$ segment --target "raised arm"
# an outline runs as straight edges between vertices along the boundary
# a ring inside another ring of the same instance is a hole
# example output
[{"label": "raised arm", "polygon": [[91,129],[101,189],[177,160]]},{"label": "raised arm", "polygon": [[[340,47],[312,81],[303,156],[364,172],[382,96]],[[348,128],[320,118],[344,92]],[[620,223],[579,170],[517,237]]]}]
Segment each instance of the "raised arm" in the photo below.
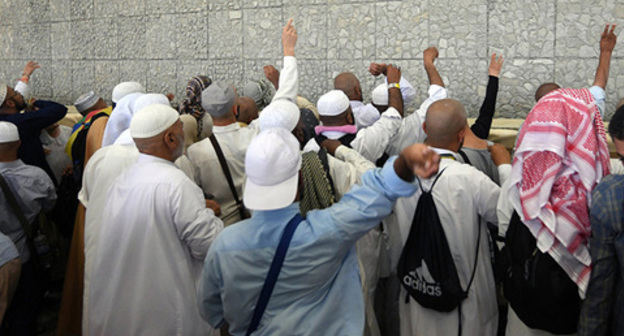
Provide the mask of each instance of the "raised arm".
[{"label": "raised arm", "polygon": [[[395,108],[400,114],[403,118],[403,98],[400,90],[395,86],[389,86],[388,91],[388,98],[389,106]],[[387,68],[387,77],[388,83],[399,83],[401,76],[401,70],[391,65]]]},{"label": "raised arm", "polygon": [[607,24],[601,36],[600,45],[600,51],[599,62],[594,81],[593,86],[598,86],[605,90],[607,83],[609,74],[610,64],[612,53],[617,41],[617,37],[614,33],[615,27],[616,29],[616,24]]},{"label": "raised arm", "polygon": [[[295,56],[295,47],[297,39],[297,34],[296,30],[292,24],[293,20],[292,17],[283,29],[282,34],[282,41],[284,56],[284,67],[282,70],[281,74],[277,74],[279,80],[276,93],[272,100],[275,101],[283,98],[290,101],[295,104],[298,90],[298,75],[297,64]],[[265,67],[265,76],[267,71]]]},{"label": "raised arm", "polygon": [[32,74],[35,70],[40,68],[40,66],[37,62],[30,60],[25,66],[21,77],[15,87],[15,90],[22,94],[25,99],[28,99],[30,93],[30,89],[28,84]]},{"label": "raised arm", "polygon": [[430,85],[437,85],[444,88],[444,83],[434,63],[435,59],[438,57],[439,53],[436,47],[429,47],[424,51],[423,55],[424,67],[427,73]]},{"label": "raised arm", "polygon": [[[404,105],[408,104],[413,101],[416,97],[416,91],[411,84],[405,77],[401,76],[399,81],[400,89],[403,97]],[[387,76],[387,73],[388,65],[384,63],[376,63],[372,62],[369,67],[369,71],[373,76],[377,76],[381,74]],[[385,77],[386,84],[394,82],[388,81],[387,77]]]},{"label": "raised arm", "polygon": [[478,137],[482,139],[488,139],[489,134],[495,109],[498,89],[498,83],[501,69],[504,61],[502,55],[498,56],[494,52],[491,56],[489,70],[489,77],[486,94],[477,119],[471,127],[472,132]]}]

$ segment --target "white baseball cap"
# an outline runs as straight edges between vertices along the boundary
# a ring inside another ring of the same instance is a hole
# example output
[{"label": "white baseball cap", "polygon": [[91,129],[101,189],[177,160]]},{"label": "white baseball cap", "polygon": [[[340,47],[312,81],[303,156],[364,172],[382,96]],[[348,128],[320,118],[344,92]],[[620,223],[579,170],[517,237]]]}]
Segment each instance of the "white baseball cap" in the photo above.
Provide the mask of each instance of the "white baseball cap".
[{"label": "white baseball cap", "polygon": [[253,210],[272,210],[284,208],[292,203],[295,199],[298,187],[300,169],[302,160],[299,143],[295,137],[287,130],[283,128],[271,128],[262,132],[252,140],[247,150],[245,160],[245,171],[247,176],[243,198],[246,207]]},{"label": "white baseball cap", "polygon": [[279,100],[272,102],[263,110],[258,119],[261,132],[269,128],[280,127],[289,131],[293,131],[300,119],[301,113],[297,105],[287,100]]},{"label": "white baseball cap", "polygon": [[12,123],[4,121],[0,121],[0,143],[6,143],[18,141],[20,140],[18,129],[16,125]]}]

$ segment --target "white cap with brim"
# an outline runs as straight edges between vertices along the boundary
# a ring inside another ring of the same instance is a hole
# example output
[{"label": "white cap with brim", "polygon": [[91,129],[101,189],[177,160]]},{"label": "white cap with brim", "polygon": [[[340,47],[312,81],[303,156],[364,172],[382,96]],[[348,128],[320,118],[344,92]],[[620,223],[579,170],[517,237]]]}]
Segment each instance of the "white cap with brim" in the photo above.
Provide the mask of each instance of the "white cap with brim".
[{"label": "white cap with brim", "polygon": [[75,101],[74,105],[78,111],[79,112],[81,113],[87,110],[92,107],[99,101],[100,97],[99,97],[92,91],[89,92],[82,95]]},{"label": "white cap with brim", "polygon": [[373,91],[372,94],[372,103],[379,106],[387,106],[389,102],[388,101],[388,87],[386,83],[378,85]]},{"label": "white cap with brim", "polygon": [[19,133],[18,129],[16,125],[12,123],[4,121],[0,121],[0,143],[6,143],[15,142],[20,140]]},{"label": "white cap with brim", "polygon": [[146,107],[137,112],[133,117],[130,124],[130,133],[133,138],[151,138],[165,131],[172,126],[175,122],[179,120],[179,115],[177,111],[169,106],[160,104],[154,104]]},{"label": "white cap with brim", "polygon": [[280,127],[292,132],[298,123],[300,118],[301,113],[297,105],[287,100],[279,100],[272,102],[263,110],[258,119],[260,131],[263,131],[271,128]]},{"label": "white cap with brim", "polygon": [[231,110],[236,98],[236,95],[232,87],[222,82],[213,82],[212,84],[202,91],[201,104],[204,110],[212,116],[219,117],[224,115]]},{"label": "white cap with brim", "polygon": [[272,210],[284,208],[291,204],[295,199],[298,187],[300,169],[302,160],[298,141],[289,131],[283,128],[271,128],[262,132],[252,140],[247,150],[245,160],[246,181],[243,200],[246,208],[253,210]]},{"label": "white cap with brim", "polygon": [[339,90],[332,90],[320,97],[317,103],[318,111],[321,116],[335,116],[339,115],[347,110],[350,106],[349,99],[343,91]]},{"label": "white cap with brim", "polygon": [[146,89],[140,83],[132,81],[127,82],[123,82],[115,86],[112,93],[112,102],[116,103],[120,101],[124,97],[132,93],[146,93]]},{"label": "white cap with brim", "polygon": [[0,83],[0,106],[3,104],[6,99],[7,94],[8,90],[8,86],[6,84],[2,83]]}]

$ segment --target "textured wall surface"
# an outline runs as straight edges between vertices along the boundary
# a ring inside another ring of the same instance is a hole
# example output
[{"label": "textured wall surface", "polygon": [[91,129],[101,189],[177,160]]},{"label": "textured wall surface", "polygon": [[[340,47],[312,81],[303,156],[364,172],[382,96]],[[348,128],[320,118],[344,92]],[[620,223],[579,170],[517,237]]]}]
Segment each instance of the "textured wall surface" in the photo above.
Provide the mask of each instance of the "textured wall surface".
[{"label": "textured wall surface", "polygon": [[[524,117],[533,105],[533,93],[540,83],[552,80],[569,87],[583,87],[592,83],[597,62],[599,36],[606,22],[621,22],[624,17],[624,0],[583,0],[423,0],[419,1],[257,0],[250,1],[200,0],[0,0],[0,79],[13,86],[27,60],[38,60],[43,67],[32,78],[33,95],[70,104],[82,93],[92,89],[108,100],[113,87],[120,81],[135,80],[144,83],[150,91],[175,93],[179,102],[188,79],[193,75],[202,74],[240,86],[249,79],[263,77],[263,64],[281,65],[281,28],[289,17],[294,17],[299,36],[297,51],[300,69],[300,93],[313,101],[332,87],[333,77],[342,71],[352,71],[359,77],[366,97],[381,80],[366,72],[370,61],[390,62],[400,66],[420,94],[412,109],[426,96],[427,80],[422,64],[422,50],[433,44],[440,49],[438,68],[453,97],[464,102],[470,114],[475,116],[485,93],[488,60],[491,52],[502,52],[505,56],[496,117]],[[612,114],[616,101],[624,95],[624,72],[620,71],[624,58],[621,45],[616,47],[607,91],[608,115]]]}]

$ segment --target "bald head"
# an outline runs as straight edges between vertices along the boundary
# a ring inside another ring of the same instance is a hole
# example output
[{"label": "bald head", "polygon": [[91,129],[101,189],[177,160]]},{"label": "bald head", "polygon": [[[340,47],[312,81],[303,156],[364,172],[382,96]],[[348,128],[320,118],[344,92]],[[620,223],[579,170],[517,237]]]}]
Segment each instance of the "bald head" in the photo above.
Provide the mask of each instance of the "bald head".
[{"label": "bald head", "polygon": [[340,90],[344,92],[350,100],[358,100],[362,101],[362,96],[360,83],[356,76],[352,73],[346,72],[340,74],[335,78],[334,83],[334,89]]},{"label": "bald head", "polygon": [[425,131],[427,135],[427,143],[434,147],[443,148],[457,151],[460,147],[467,121],[467,115],[464,107],[459,101],[451,99],[444,99],[435,102],[428,108],[425,120]]},{"label": "bald head", "polygon": [[550,82],[551,83],[545,83],[543,84],[536,90],[535,95],[535,100],[536,102],[549,93],[556,90],[560,88],[558,84]]},{"label": "bald head", "polygon": [[238,111],[237,120],[248,124],[255,119],[257,119],[259,110],[257,105],[253,99],[249,97],[242,96],[237,99],[237,105]]}]

